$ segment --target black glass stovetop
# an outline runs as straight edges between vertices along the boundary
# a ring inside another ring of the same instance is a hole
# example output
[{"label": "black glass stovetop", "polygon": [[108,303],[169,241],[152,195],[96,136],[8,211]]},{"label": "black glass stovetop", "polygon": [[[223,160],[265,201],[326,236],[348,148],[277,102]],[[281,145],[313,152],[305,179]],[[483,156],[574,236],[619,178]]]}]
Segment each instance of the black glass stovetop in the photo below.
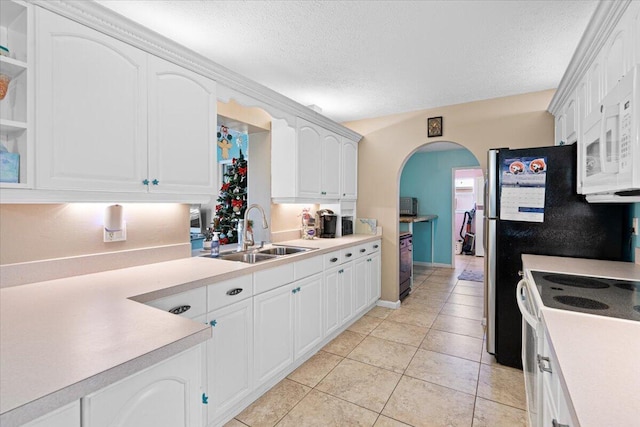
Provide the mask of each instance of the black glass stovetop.
[{"label": "black glass stovetop", "polygon": [[543,304],[547,307],[632,320],[640,321],[640,281],[634,281],[544,272],[532,271],[533,278],[540,294]]}]

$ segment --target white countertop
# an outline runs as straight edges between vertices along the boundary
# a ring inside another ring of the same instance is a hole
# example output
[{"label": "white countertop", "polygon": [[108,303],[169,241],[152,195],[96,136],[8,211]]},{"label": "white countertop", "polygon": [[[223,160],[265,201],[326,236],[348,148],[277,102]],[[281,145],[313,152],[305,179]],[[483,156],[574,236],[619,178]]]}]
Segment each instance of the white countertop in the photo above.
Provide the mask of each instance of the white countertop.
[{"label": "white countertop", "polygon": [[249,264],[197,257],[0,289],[0,425],[16,425],[57,408],[206,340],[211,336],[210,327],[142,304],[169,295],[350,246],[382,238],[374,235],[354,235],[336,239],[294,240],[282,244],[320,249],[256,264]]},{"label": "white countertop", "polygon": [[[582,427],[601,426],[637,426],[640,415],[640,322],[543,307],[538,300],[552,346],[552,352],[559,364],[561,384],[569,396],[578,421]],[[527,270],[545,271],[640,281],[640,265],[629,263],[531,255],[522,255]]]}]

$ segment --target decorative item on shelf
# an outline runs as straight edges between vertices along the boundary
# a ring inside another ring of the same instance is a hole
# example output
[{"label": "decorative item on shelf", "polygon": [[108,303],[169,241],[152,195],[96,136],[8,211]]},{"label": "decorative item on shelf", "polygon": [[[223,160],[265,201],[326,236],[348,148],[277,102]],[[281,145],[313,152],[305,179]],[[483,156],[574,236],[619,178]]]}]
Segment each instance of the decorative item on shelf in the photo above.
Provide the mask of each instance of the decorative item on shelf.
[{"label": "decorative item on shelf", "polygon": [[9,84],[11,80],[11,77],[5,74],[0,74],[0,100],[4,100],[5,97],[8,91]]},{"label": "decorative item on shelf", "polygon": [[0,45],[0,56],[10,57],[10,53],[8,48],[2,45]]},{"label": "decorative item on shelf", "polygon": [[216,225],[214,229],[216,232],[220,232],[220,244],[238,243],[238,235],[237,230],[239,221],[243,218],[247,205],[247,162],[241,150],[240,150],[238,159],[234,158],[231,164],[226,167],[223,176],[223,181],[217,201],[214,221]]},{"label": "decorative item on shelf", "polygon": [[11,183],[19,183],[19,177],[20,155],[16,153],[12,153],[8,151],[4,145],[0,144],[0,182]]},{"label": "decorative item on shelf", "polygon": [[428,137],[439,137],[443,135],[443,116],[435,117],[428,118]]},{"label": "decorative item on shelf", "polygon": [[302,230],[302,238],[304,239],[311,240],[315,238],[315,218],[311,215],[309,207],[304,207],[301,214]]}]

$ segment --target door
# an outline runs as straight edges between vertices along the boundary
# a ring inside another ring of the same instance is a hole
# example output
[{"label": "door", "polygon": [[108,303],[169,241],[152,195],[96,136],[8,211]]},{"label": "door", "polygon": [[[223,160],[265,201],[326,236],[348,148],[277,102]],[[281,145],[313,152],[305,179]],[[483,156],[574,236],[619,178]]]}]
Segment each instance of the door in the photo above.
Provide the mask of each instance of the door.
[{"label": "door", "polygon": [[201,395],[202,377],[202,346],[196,346],[180,354],[95,392],[82,399],[82,427],[196,427],[202,425],[202,399]]},{"label": "door", "polygon": [[341,154],[342,144],[339,136],[324,130],[323,131],[322,141],[321,182],[321,197],[324,198],[336,199],[340,198],[340,184],[341,162]]},{"label": "door", "polygon": [[340,282],[340,304],[341,308],[340,313],[341,318],[340,325],[342,325],[351,320],[355,316],[354,307],[354,295],[355,285],[354,262],[349,262],[341,265]]},{"label": "door", "polygon": [[206,365],[209,402],[207,406],[208,414],[208,423],[212,423],[218,417],[251,392],[252,388],[252,381],[251,372],[253,365],[253,308],[252,299],[249,298],[217,310],[208,314],[207,321],[212,327],[212,338],[207,341],[207,361]]},{"label": "door", "polygon": [[323,309],[324,315],[324,336],[327,336],[337,330],[341,324],[340,317],[340,308],[341,300],[340,296],[341,284],[341,278],[344,271],[341,266],[324,271]]},{"label": "door", "polygon": [[40,8],[36,8],[36,41],[38,68],[36,75],[37,97],[36,110],[37,122],[36,178],[38,188],[136,192],[147,192],[147,187],[142,184],[147,175],[147,54],[142,51],[99,32]]},{"label": "door", "polygon": [[278,372],[293,362],[293,285],[286,285],[264,293],[254,296],[254,368],[255,388],[260,386]]},{"label": "door", "polygon": [[216,180],[214,170],[216,151],[216,127],[217,115],[216,82],[155,56],[149,55],[148,65],[149,95],[149,187],[151,192],[170,193],[212,194],[216,192]]},{"label": "door", "polygon": [[369,259],[368,263],[369,277],[368,283],[369,287],[368,297],[369,297],[368,305],[374,304],[380,299],[381,293],[381,257],[379,252],[372,255]]},{"label": "door", "polygon": [[322,154],[322,141],[319,127],[298,117],[297,126],[297,134],[298,142],[297,146],[298,152],[298,187],[297,196],[318,198],[321,194]]},{"label": "door", "polygon": [[357,200],[357,167],[358,143],[345,138],[343,138],[342,151],[342,191],[341,198],[347,200]]},{"label": "door", "polygon": [[355,273],[354,296],[354,311],[356,314],[364,310],[368,303],[368,295],[367,297],[368,289],[369,263],[368,258],[360,258],[355,261]]},{"label": "door", "polygon": [[323,279],[321,273],[297,282],[294,285],[296,292],[294,295],[295,319],[294,323],[295,339],[295,359],[297,359],[305,354],[323,339],[323,296],[322,292],[323,286]]}]

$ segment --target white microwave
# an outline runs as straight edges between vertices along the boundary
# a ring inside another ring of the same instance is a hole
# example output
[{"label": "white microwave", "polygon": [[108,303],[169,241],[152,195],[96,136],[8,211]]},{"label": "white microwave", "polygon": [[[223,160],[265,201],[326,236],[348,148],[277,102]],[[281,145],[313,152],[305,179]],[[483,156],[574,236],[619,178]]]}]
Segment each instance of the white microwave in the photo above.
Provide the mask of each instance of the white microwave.
[{"label": "white microwave", "polygon": [[579,161],[583,194],[609,193],[623,196],[627,195],[636,196],[640,188],[640,143],[639,132],[640,110],[638,104],[640,100],[638,76],[638,66],[634,66],[603,99],[598,109],[586,117],[583,126],[583,139],[578,142],[581,146]]}]

